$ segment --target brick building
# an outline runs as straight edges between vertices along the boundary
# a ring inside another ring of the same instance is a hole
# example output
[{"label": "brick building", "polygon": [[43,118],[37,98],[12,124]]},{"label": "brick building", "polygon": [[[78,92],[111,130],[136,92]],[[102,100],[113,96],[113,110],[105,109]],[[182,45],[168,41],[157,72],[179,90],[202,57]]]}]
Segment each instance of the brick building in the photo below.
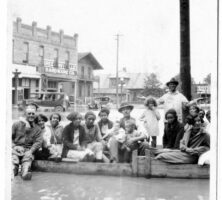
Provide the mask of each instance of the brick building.
[{"label": "brick building", "polygon": [[[20,18],[17,18],[16,22],[13,22],[13,34],[12,71],[14,72],[16,69],[20,72],[18,84],[18,101],[29,98],[31,92],[46,91],[65,92],[69,94],[84,97],[84,95],[91,95],[92,93],[93,69],[102,69],[102,67],[98,64],[100,66],[95,66],[98,62],[91,53],[85,54],[84,59],[90,63],[84,67],[89,76],[83,78],[78,76],[80,70],[78,66],[78,53],[77,49],[78,35],[69,36],[64,34],[62,29],[58,33],[53,31],[49,25],[46,29],[38,28],[36,22],[33,22],[31,26],[22,23]],[[12,78],[12,101],[14,104],[15,88],[15,81],[13,76]],[[82,85],[78,86],[77,84],[81,83],[82,79],[85,84],[85,88],[83,90]],[[86,87],[90,88],[91,91],[81,93]]]}]

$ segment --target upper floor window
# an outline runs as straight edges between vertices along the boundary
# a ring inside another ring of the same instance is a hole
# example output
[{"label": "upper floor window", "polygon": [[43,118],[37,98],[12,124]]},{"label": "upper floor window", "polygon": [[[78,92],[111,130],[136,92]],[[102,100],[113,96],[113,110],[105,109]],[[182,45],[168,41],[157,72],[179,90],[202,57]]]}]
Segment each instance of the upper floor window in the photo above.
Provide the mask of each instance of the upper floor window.
[{"label": "upper floor window", "polygon": [[91,76],[91,68],[89,66],[88,71],[88,77],[90,80]]},{"label": "upper floor window", "polygon": [[81,77],[84,78],[84,66],[82,66],[81,69]]},{"label": "upper floor window", "polygon": [[44,63],[44,46],[40,46],[39,49],[39,50],[40,64],[43,65]]},{"label": "upper floor window", "polygon": [[69,67],[70,53],[67,51],[65,55],[65,68],[68,69]]},{"label": "upper floor window", "polygon": [[54,49],[53,63],[53,67],[56,67],[57,69],[58,65],[58,59],[59,53],[58,49]]},{"label": "upper floor window", "polygon": [[28,42],[24,42],[23,45],[24,53],[24,57],[22,62],[24,63],[28,63],[29,55],[29,46]]}]

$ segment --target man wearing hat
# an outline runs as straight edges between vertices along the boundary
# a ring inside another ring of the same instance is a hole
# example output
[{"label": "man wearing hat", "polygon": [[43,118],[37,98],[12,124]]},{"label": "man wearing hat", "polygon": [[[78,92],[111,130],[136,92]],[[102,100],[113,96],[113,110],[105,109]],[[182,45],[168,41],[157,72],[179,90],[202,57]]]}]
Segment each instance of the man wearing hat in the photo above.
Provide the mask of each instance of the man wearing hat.
[{"label": "man wearing hat", "polygon": [[182,121],[182,104],[184,103],[188,103],[188,101],[186,97],[178,91],[176,89],[179,83],[175,78],[173,78],[168,82],[166,84],[169,89],[168,93],[164,94],[163,96],[158,99],[158,103],[164,105],[164,113],[165,113],[170,109],[175,109],[177,113],[178,119],[181,123]]},{"label": "man wearing hat", "polygon": [[[144,141],[149,137],[143,132],[140,131],[142,130],[138,130],[138,131],[140,134],[136,137],[131,138],[128,142],[127,142],[129,146],[133,146],[134,147],[132,150],[138,149],[140,155],[145,155],[145,149],[148,149],[149,145],[148,142]],[[131,115],[130,114],[134,107],[134,106],[126,102],[122,102],[118,111],[123,114],[123,118],[120,119],[120,128],[123,128],[125,131],[125,128],[128,122],[130,122],[136,124],[136,122],[135,118],[131,117]],[[120,162],[120,160],[119,156],[121,153],[120,145],[118,141],[113,137],[112,137],[110,141],[110,151],[111,161],[114,162]],[[137,129],[140,127],[136,126],[134,127]]]},{"label": "man wearing hat", "polygon": [[32,161],[34,160],[34,156],[33,155],[37,149],[41,147],[43,140],[41,129],[35,122],[36,114],[36,107],[32,105],[28,105],[26,109],[24,118],[21,117],[18,121],[13,124],[12,129],[12,155],[13,175],[15,176],[18,174],[19,164],[21,164],[21,177],[25,180],[30,180],[32,175],[30,171]]}]

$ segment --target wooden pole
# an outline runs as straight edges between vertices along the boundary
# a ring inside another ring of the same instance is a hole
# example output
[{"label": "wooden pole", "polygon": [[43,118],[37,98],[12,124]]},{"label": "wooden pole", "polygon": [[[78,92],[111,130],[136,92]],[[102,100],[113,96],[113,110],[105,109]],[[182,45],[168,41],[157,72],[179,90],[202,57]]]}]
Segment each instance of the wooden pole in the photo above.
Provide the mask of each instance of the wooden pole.
[{"label": "wooden pole", "polygon": [[180,72],[181,88],[182,92],[187,99],[190,100],[191,100],[191,83],[190,64],[190,29],[189,10],[189,0],[180,0]]}]

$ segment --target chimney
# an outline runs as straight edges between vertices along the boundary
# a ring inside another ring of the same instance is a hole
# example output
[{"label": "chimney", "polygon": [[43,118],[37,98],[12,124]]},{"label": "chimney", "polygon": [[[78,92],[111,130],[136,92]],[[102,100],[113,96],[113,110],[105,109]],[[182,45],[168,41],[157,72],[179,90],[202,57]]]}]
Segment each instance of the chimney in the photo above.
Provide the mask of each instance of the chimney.
[{"label": "chimney", "polygon": [[19,33],[21,29],[21,22],[22,22],[21,18],[18,17],[16,20],[17,32]]},{"label": "chimney", "polygon": [[37,34],[37,29],[36,31],[37,23],[38,22],[33,21],[32,24],[32,36],[36,36]]},{"label": "chimney", "polygon": [[51,39],[51,26],[47,26],[47,39]]},{"label": "chimney", "polygon": [[64,31],[62,30],[60,30],[60,43],[63,44],[64,35]]}]

